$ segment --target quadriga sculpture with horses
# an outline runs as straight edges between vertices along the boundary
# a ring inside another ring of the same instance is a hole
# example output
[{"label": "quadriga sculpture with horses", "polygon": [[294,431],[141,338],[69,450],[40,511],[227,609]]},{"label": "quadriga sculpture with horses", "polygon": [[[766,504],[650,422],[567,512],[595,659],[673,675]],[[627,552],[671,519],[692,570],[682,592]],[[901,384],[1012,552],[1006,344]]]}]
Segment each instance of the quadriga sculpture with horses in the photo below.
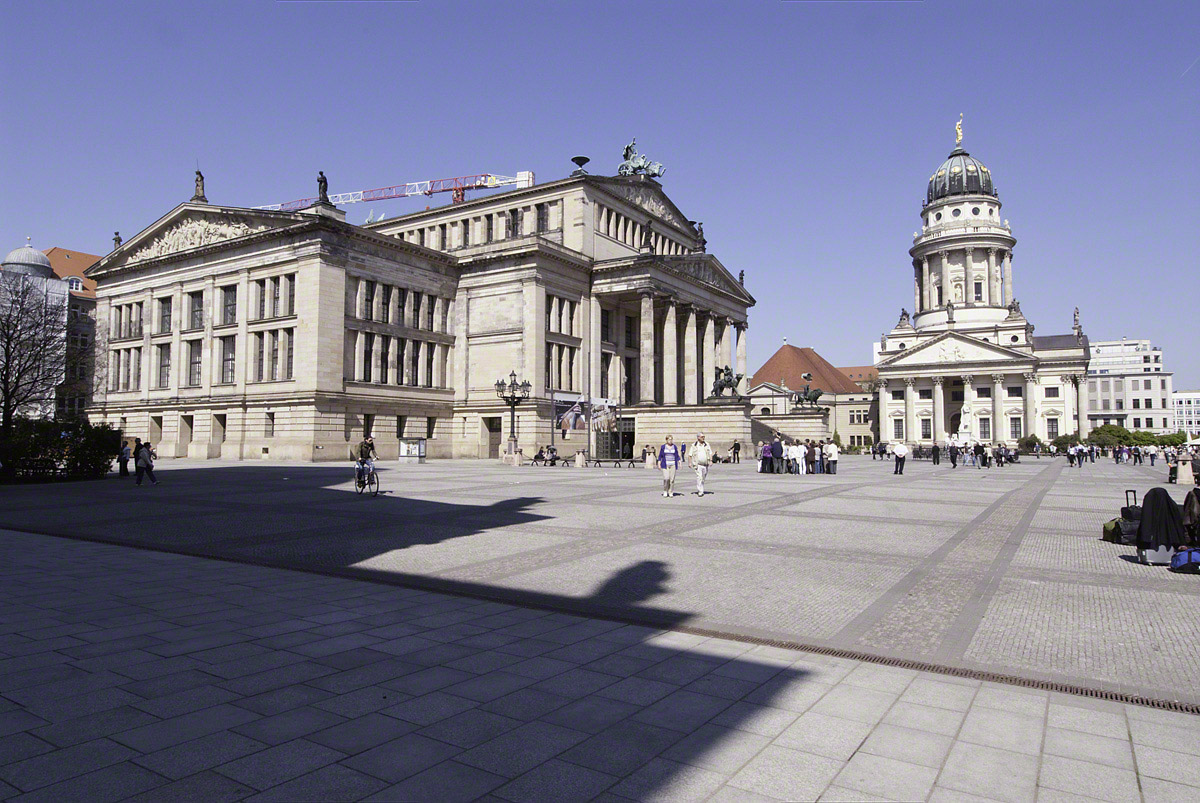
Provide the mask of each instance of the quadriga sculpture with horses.
[{"label": "quadriga sculpture with horses", "polygon": [[721,397],[727,388],[730,392],[731,396],[737,396],[737,388],[739,383],[743,377],[743,374],[734,374],[731,368],[727,365],[723,369],[719,367],[715,368],[715,377],[711,392],[711,396],[716,397]]},{"label": "quadriga sculpture with horses", "polygon": [[649,177],[660,177],[665,173],[665,169],[661,163],[649,160],[645,155],[636,153],[636,138],[624,148],[623,155],[624,161],[618,166],[618,175],[629,176],[643,174]]}]

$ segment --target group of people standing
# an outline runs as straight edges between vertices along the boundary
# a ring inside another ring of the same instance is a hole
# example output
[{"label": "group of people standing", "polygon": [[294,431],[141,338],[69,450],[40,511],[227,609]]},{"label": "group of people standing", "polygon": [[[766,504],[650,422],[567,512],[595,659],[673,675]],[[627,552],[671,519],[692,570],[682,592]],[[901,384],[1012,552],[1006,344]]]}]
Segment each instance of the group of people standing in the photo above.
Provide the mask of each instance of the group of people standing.
[{"label": "group of people standing", "polygon": [[129,475],[128,465],[131,459],[135,462],[135,484],[141,486],[144,477],[148,478],[152,484],[157,486],[158,482],[154,473],[154,460],[157,459],[157,454],[150,442],[143,443],[140,438],[136,438],[132,448],[127,441],[123,442],[118,456],[119,476],[125,477]]},{"label": "group of people standing", "polygon": [[789,440],[785,442],[780,436],[776,435],[770,442],[759,441],[757,447],[759,462],[758,473],[791,474],[799,475],[810,474],[836,474],[840,451],[838,446],[833,440]]}]

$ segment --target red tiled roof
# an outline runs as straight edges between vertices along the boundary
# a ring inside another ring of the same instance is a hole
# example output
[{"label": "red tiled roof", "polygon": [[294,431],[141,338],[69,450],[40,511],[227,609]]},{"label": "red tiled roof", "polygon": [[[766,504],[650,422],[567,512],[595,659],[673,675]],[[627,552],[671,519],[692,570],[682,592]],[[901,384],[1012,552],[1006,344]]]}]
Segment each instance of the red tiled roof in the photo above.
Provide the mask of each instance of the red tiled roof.
[{"label": "red tiled roof", "polygon": [[[751,387],[766,382],[777,384],[785,383],[789,389],[800,389],[808,384],[827,393],[862,393],[863,389],[811,348],[801,348],[785,344],[756,371],[750,383]],[[804,373],[812,374],[811,382],[802,378]]]},{"label": "red tiled roof", "polygon": [[83,281],[83,291],[72,291],[77,295],[88,298],[95,298],[96,281],[84,276],[84,271],[99,260],[100,256],[58,247],[52,247],[44,252],[50,261],[53,272],[58,278],[65,279],[76,277]]},{"label": "red tiled roof", "polygon": [[852,380],[857,383],[872,381],[878,379],[878,371],[873,365],[863,366],[839,367],[838,370]]}]

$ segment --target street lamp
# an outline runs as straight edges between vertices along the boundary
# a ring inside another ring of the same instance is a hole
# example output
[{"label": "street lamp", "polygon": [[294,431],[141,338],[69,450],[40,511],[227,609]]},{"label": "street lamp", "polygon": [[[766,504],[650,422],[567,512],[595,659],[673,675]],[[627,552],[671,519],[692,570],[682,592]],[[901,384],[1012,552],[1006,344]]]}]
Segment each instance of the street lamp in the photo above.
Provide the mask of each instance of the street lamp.
[{"label": "street lamp", "polygon": [[510,435],[507,450],[507,454],[515,454],[517,450],[517,444],[515,414],[516,406],[528,398],[532,387],[529,381],[518,382],[514,370],[510,375],[508,383],[503,378],[495,382],[496,395],[510,407]]}]

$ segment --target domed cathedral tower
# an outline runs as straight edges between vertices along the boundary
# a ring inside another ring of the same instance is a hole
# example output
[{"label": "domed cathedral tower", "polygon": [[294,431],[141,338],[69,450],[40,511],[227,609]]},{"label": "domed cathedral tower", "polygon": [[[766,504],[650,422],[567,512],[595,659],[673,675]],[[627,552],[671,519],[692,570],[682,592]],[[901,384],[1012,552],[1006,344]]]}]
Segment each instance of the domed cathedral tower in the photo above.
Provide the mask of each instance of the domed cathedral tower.
[{"label": "domed cathedral tower", "polygon": [[877,439],[927,445],[946,442],[1015,444],[1029,434],[1046,441],[1073,432],[1088,434],[1087,343],[1076,312],[1071,334],[1033,337],[1034,327],[1023,315],[1013,293],[1011,253],[1016,241],[1000,214],[1001,206],[990,169],[963,149],[960,117],[954,149],[930,178],[922,211],[922,229],[909,252],[914,269],[914,314],[902,309],[899,321],[872,346],[878,377]]},{"label": "domed cathedral tower", "polygon": [[909,252],[913,259],[915,290],[913,324],[919,330],[964,330],[991,329],[1008,319],[1013,298],[1011,255],[1016,242],[1007,223],[1000,218],[1001,203],[989,168],[963,149],[961,119],[956,126],[956,147],[930,177],[922,214],[922,229]]}]

